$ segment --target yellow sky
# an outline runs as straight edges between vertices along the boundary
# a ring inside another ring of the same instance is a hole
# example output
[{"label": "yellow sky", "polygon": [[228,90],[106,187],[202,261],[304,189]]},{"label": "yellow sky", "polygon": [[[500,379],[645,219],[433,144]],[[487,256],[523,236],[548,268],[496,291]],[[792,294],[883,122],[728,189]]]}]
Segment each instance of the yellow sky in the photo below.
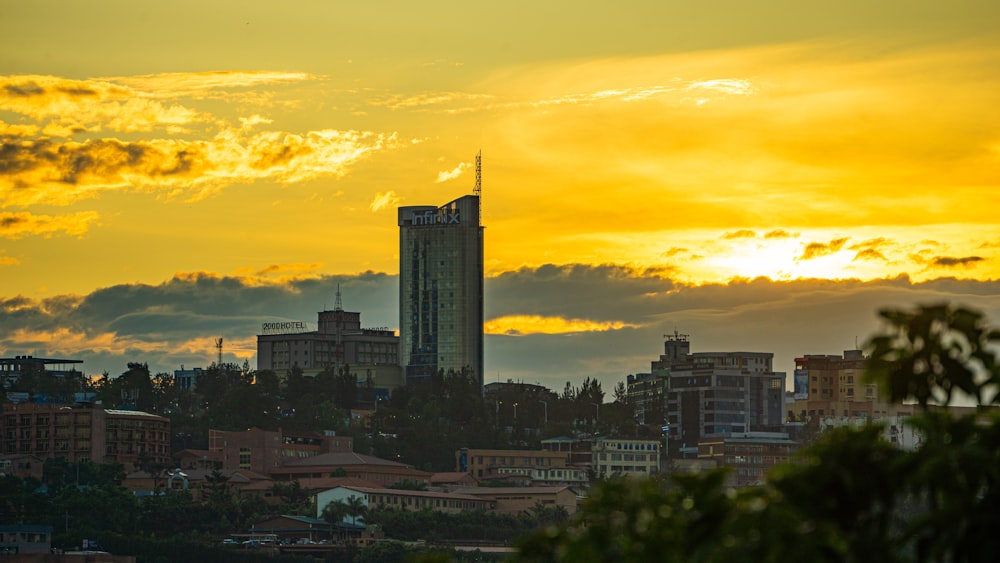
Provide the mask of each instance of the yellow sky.
[{"label": "yellow sky", "polygon": [[703,9],[679,2],[629,2],[586,8],[564,3],[514,3],[499,9],[458,2],[380,3],[378,7],[343,6],[336,2],[184,2],[156,7],[140,2],[7,4],[0,27],[0,295],[44,297],[133,282],[158,283],[180,272],[215,272],[275,280],[293,276],[397,270],[396,205],[443,203],[472,190],[474,153],[482,149],[484,208],[490,274],[549,263],[619,264],[668,271],[672,278],[692,283],[764,276],[784,280],[802,277],[871,279],[907,274],[917,280],[939,277],[1000,278],[1000,109],[1000,38],[986,21],[1000,21],[997,3],[983,0],[941,7],[848,2],[820,13],[778,0],[749,9],[734,1]]}]

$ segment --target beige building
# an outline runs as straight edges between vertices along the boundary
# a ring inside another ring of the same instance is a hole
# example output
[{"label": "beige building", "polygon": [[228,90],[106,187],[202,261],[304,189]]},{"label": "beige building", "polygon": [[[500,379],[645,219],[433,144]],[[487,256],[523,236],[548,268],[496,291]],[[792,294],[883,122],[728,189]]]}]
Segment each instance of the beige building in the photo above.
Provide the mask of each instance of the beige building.
[{"label": "beige building", "polygon": [[327,369],[339,369],[346,366],[358,382],[372,387],[375,397],[387,399],[391,390],[404,384],[399,359],[399,337],[387,327],[363,328],[361,324],[361,313],[345,311],[340,305],[339,288],[335,310],[318,312],[317,330],[309,331],[306,323],[300,321],[290,322],[269,322],[262,325],[262,334],[257,336],[258,370],[271,370],[282,376],[294,367],[301,369],[304,375],[313,376]]},{"label": "beige building", "polygon": [[402,481],[411,481],[421,484],[427,484],[433,473],[418,470],[409,465],[355,453],[328,453],[287,462],[269,473],[277,481],[287,481],[305,478],[318,478],[338,475],[360,479],[386,487],[394,485]]},{"label": "beige building", "polygon": [[584,486],[588,485],[590,480],[588,468],[578,467],[499,467],[498,476],[518,476],[523,478],[523,482],[530,486],[543,486],[566,485]]},{"label": "beige building", "polygon": [[478,487],[456,488],[452,490],[453,493],[471,496],[479,499],[491,501],[494,505],[492,509],[495,513],[510,514],[530,513],[536,506],[550,508],[561,507],[571,515],[576,513],[578,501],[577,494],[568,486],[532,486],[530,487]]},{"label": "beige building", "polygon": [[846,350],[842,356],[834,355],[806,355],[795,359],[794,384],[794,398],[796,402],[809,401],[839,403],[857,401],[875,401],[879,398],[877,385],[865,381],[863,376],[866,360],[861,350]]},{"label": "beige building", "polygon": [[595,438],[592,442],[592,466],[595,476],[599,478],[613,476],[645,477],[661,472],[661,445],[659,441],[652,440],[614,438]]},{"label": "beige building", "polygon": [[456,452],[456,471],[469,473],[478,479],[499,475],[501,468],[538,468],[536,469],[566,467],[570,452],[535,450],[509,450],[487,449],[463,449]]}]

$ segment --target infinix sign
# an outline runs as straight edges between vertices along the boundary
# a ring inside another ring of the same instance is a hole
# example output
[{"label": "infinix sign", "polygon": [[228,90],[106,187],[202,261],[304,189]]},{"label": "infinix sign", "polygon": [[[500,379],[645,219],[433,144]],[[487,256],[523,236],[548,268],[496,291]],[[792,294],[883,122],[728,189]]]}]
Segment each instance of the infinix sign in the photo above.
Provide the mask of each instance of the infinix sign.
[{"label": "infinix sign", "polygon": [[443,225],[460,224],[460,220],[458,210],[451,212],[444,208],[434,210],[428,210],[422,213],[413,213],[411,216],[411,225],[415,226],[426,225]]}]

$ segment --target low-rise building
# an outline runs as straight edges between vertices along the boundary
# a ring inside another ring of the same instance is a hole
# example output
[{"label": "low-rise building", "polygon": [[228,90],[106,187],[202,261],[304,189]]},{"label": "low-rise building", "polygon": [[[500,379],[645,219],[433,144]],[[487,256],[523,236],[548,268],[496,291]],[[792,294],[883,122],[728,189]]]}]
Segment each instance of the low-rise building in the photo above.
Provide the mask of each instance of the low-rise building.
[{"label": "low-rise building", "polygon": [[209,445],[208,450],[220,460],[222,469],[246,469],[267,475],[288,462],[330,453],[349,453],[353,451],[353,438],[349,436],[339,436],[331,432],[322,433],[310,432],[289,433],[281,430],[269,431],[253,428],[246,431],[231,431],[209,430]]},{"label": "low-rise building", "polygon": [[661,449],[659,441],[652,440],[598,437],[592,440],[592,459],[591,463],[595,476],[599,477],[620,476],[640,476],[645,477],[661,472]]},{"label": "low-rise building", "polygon": [[523,482],[528,486],[554,486],[559,485],[586,486],[590,480],[590,472],[588,468],[574,467],[545,467],[541,468],[529,467],[499,467],[498,476],[518,476],[523,477]]},{"label": "low-rise building", "polygon": [[224,487],[230,491],[260,494],[260,491],[270,489],[273,482],[268,476],[245,470],[218,470],[190,469],[186,470],[174,468],[154,472],[144,471],[135,471],[127,474],[121,485],[138,496],[174,491],[187,491],[196,500],[204,498],[213,487]]},{"label": "low-rise building", "polygon": [[359,498],[366,508],[386,508],[415,511],[426,509],[448,513],[456,513],[464,511],[488,511],[494,507],[495,502],[490,499],[463,493],[436,491],[420,491],[400,489],[376,488],[352,486],[342,486],[318,493],[316,502],[317,510],[317,518],[321,516],[326,506],[332,502],[349,502],[352,497]]},{"label": "low-rise building", "polygon": [[279,467],[272,469],[269,474],[277,481],[287,481],[304,478],[316,478],[334,476],[354,477],[386,487],[394,485],[402,481],[410,481],[421,484],[427,484],[433,473],[418,470],[409,465],[355,453],[328,453],[296,460],[288,461]]},{"label": "low-rise building", "polygon": [[463,449],[456,452],[456,471],[469,473],[478,479],[485,479],[500,474],[500,468],[551,468],[566,467],[569,456],[569,452],[538,450]]},{"label": "low-rise building", "polygon": [[551,508],[561,507],[570,515],[575,514],[577,510],[577,494],[568,486],[532,486],[528,487],[469,487],[453,489],[453,493],[490,501],[494,504],[492,511],[502,514],[510,514],[531,513],[536,507]]},{"label": "low-rise building", "polygon": [[51,549],[51,539],[54,527],[48,525],[2,524],[0,528],[0,552],[11,556],[35,554],[49,554]]},{"label": "low-rise building", "polygon": [[43,476],[44,460],[34,455],[28,454],[9,454],[7,455],[0,455],[0,477],[10,475],[23,479],[29,478],[41,481]]},{"label": "low-rise building", "polygon": [[699,443],[699,459],[715,460],[717,466],[732,468],[728,481],[731,486],[740,487],[762,484],[769,471],[777,465],[788,462],[798,447],[798,443],[790,439],[787,433],[775,432],[751,432],[704,440]]}]

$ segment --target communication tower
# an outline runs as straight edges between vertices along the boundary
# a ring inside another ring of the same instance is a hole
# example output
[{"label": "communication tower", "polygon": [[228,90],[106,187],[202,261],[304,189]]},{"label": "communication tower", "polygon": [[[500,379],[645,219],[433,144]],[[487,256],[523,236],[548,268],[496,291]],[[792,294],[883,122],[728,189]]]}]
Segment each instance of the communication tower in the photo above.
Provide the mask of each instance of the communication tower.
[{"label": "communication tower", "polygon": [[482,225],[482,154],[480,149],[475,158],[475,183],[473,193],[478,199],[478,210],[479,224]]}]

